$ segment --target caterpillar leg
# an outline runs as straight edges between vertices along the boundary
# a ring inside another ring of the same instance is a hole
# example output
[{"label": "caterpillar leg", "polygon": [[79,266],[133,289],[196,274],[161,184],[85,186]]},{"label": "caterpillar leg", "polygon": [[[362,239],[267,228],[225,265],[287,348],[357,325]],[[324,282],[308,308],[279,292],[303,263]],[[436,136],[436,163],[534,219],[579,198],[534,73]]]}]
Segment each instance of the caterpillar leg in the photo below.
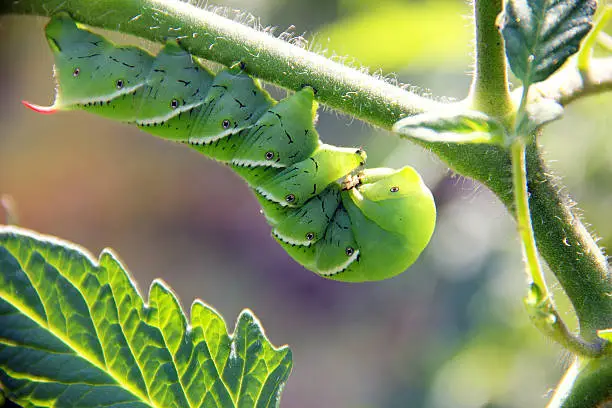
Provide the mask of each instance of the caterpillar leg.
[{"label": "caterpillar leg", "polygon": [[357,168],[364,165],[366,156],[364,151],[360,149],[340,148],[329,145],[322,145],[311,157],[283,170],[276,175],[260,185],[250,185],[267,198],[284,206],[298,207],[303,205],[306,201],[320,193],[333,182],[343,177]]}]

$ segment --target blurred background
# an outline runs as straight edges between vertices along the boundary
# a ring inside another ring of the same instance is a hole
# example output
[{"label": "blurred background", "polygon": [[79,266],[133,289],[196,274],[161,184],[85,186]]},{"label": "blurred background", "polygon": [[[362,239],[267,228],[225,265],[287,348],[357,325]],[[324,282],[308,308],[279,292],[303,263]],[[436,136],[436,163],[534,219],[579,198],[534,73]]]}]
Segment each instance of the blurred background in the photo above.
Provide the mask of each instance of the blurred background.
[{"label": "blurred background", "polygon": [[[43,34],[44,18],[0,17],[0,193],[12,196],[21,226],[76,242],[96,254],[111,246],[130,269],[145,296],[152,279],[161,277],[178,293],[185,309],[198,297],[222,312],[231,330],[240,311],[248,306],[260,318],[273,345],[290,344],[295,364],[283,396],[282,407],[543,407],[568,362],[566,355],[531,326],[521,304],[526,287],[520,251],[512,221],[499,201],[485,188],[450,172],[435,156],[408,142],[328,109],[321,111],[318,129],[324,142],[345,146],[364,146],[370,167],[413,165],[419,170],[434,193],[439,210],[437,230],[427,250],[408,272],[384,282],[351,284],[328,281],[299,267],[275,242],[255,200],[244,183],[228,169],[187,148],[152,137],[134,128],[78,111],[43,117],[23,108],[21,99],[43,104],[53,102],[52,59]],[[221,4],[259,16],[262,26],[275,25],[277,35],[293,24],[296,34],[304,33],[311,49],[417,87],[422,92],[456,99],[467,95],[472,60],[471,7],[462,0],[401,1],[397,0],[311,0],[306,3],[286,0],[238,0]],[[612,243],[612,190],[611,95],[602,95],[572,104],[562,120],[549,126],[541,140],[555,173],[561,177],[604,246]],[[565,299],[557,298],[570,324],[575,324]],[[114,34],[113,39],[144,45],[143,41]]]}]

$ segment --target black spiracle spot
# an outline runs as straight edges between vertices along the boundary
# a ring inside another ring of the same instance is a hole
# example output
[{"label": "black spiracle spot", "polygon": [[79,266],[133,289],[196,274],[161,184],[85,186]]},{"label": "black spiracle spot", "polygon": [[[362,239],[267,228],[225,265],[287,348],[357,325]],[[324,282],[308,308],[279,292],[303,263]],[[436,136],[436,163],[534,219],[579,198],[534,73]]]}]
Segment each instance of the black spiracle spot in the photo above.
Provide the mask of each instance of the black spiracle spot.
[{"label": "black spiracle spot", "polygon": [[395,193],[399,191],[399,187],[398,186],[394,186],[390,188],[390,192],[393,193]]},{"label": "black spiracle spot", "polygon": [[295,202],[295,198],[296,199],[294,194],[288,194],[285,198],[286,202],[291,203]]},{"label": "black spiracle spot", "polygon": [[315,95],[319,92],[318,91],[315,87],[310,84],[306,83],[302,84],[301,85],[301,89],[308,87],[310,87]]},{"label": "black spiracle spot", "polygon": [[224,129],[228,129],[230,126],[230,121],[227,119],[226,119],[222,121],[222,124],[221,124]]},{"label": "black spiracle spot", "polygon": [[271,151],[269,151],[265,153],[265,156],[266,160],[272,160],[274,157],[274,153]]},{"label": "black spiracle spot", "polygon": [[345,254],[349,257],[353,255],[355,251],[354,248],[350,247],[347,247],[345,250]]},{"label": "black spiracle spot", "polygon": [[120,90],[121,89],[124,87],[124,81],[122,79],[118,79],[116,82],[116,88]]},{"label": "black spiracle spot", "polygon": [[80,73],[80,68],[76,67],[73,71],[73,77],[78,77]]},{"label": "black spiracle spot", "polygon": [[179,105],[179,101],[176,99],[172,99],[170,103],[170,107],[173,109],[176,109]]},{"label": "black spiracle spot", "polygon": [[315,235],[313,232],[309,232],[306,234],[306,238],[308,241],[312,241],[314,239]]}]

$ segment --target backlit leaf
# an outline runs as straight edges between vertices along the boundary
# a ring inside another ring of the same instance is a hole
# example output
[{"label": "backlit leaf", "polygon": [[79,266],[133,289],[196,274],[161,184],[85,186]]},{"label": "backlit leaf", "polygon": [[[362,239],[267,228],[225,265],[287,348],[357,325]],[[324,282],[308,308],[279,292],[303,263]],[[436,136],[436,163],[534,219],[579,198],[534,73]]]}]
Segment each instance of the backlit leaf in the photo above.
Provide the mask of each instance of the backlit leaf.
[{"label": "backlit leaf", "polygon": [[105,250],[97,261],[83,249],[55,238],[38,235],[25,229],[0,226],[0,382],[7,398],[27,407],[164,407],[277,407],[282,389],[291,369],[291,352],[287,347],[275,348],[268,342],[258,321],[248,309],[239,316],[234,333],[229,335],[223,318],[212,308],[199,301],[192,303],[189,324],[173,292],[160,280],[152,282],[147,305],[125,269],[110,250]]},{"label": "backlit leaf", "polygon": [[494,119],[481,112],[476,111],[448,109],[450,110],[421,114],[405,118],[395,123],[393,130],[406,136],[427,142],[462,143],[482,143],[503,145],[506,139],[504,127]]},{"label": "backlit leaf", "polygon": [[512,72],[527,86],[546,79],[560,67],[572,55],[578,51],[581,41],[591,28],[592,24],[592,18],[596,8],[596,0],[508,0],[503,14],[502,31],[505,42],[506,52]]}]

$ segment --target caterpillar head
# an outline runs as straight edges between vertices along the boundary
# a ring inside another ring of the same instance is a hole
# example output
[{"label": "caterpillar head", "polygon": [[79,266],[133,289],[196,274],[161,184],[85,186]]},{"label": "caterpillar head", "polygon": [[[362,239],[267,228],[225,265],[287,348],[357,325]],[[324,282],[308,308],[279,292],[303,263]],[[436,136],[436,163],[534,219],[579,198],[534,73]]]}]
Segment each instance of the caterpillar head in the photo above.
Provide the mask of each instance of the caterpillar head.
[{"label": "caterpillar head", "polygon": [[386,200],[400,199],[408,197],[414,193],[415,189],[422,189],[423,183],[421,178],[417,172],[412,167],[406,167],[397,170],[382,168],[364,170],[359,177],[362,184],[356,186],[357,191],[362,195],[364,199],[374,202]]},{"label": "caterpillar head", "polygon": [[417,246],[423,248],[429,240],[433,232],[436,216],[435,204],[431,193],[417,172],[411,167],[407,166],[399,170],[385,169],[364,170],[360,177],[362,184],[344,193],[343,201],[350,200],[359,210],[366,217],[385,230],[394,232],[408,238]]}]

